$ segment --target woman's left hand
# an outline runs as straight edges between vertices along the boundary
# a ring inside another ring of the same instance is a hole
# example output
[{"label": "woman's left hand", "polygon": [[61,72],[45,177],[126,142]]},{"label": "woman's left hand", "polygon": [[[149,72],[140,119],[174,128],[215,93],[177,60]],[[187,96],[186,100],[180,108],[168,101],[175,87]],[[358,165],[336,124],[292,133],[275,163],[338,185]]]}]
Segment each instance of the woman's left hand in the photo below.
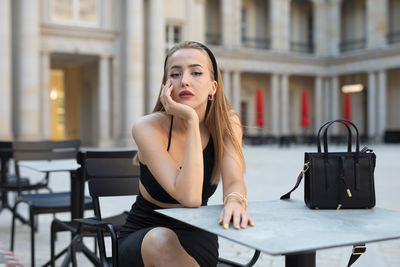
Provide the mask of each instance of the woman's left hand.
[{"label": "woman's left hand", "polygon": [[222,209],[218,219],[218,223],[224,227],[226,229],[228,229],[231,221],[233,222],[233,225],[234,229],[238,230],[241,228],[245,229],[248,225],[253,226],[255,226],[255,223],[253,219],[248,215],[247,211],[243,206],[242,202],[238,201],[237,200],[232,198],[233,199],[229,199]]}]

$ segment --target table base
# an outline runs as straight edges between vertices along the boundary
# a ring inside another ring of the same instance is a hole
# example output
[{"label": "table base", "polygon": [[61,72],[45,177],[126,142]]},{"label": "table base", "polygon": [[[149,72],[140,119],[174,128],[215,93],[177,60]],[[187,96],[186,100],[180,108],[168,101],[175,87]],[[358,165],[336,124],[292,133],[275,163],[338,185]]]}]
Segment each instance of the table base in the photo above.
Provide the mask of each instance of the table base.
[{"label": "table base", "polygon": [[286,255],[285,258],[285,267],[315,267],[316,265],[316,253],[315,251],[313,252],[300,254],[296,254]]}]

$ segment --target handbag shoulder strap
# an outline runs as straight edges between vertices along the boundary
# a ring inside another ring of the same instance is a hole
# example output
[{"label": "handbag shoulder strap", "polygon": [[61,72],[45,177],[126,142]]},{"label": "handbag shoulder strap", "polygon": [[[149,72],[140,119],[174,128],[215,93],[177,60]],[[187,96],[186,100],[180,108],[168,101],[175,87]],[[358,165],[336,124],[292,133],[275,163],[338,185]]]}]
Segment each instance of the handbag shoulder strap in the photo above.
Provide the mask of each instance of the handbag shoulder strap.
[{"label": "handbag shoulder strap", "polygon": [[289,192],[285,194],[280,197],[281,200],[288,199],[290,199],[290,194],[297,189],[300,184],[305,172],[309,169],[309,162],[306,162],[303,167],[303,168],[299,174],[295,185]]},{"label": "handbag shoulder strap", "polygon": [[361,255],[365,253],[366,249],[365,243],[361,244],[353,245],[352,253],[349,260],[347,267],[350,267]]},{"label": "handbag shoulder strap", "polygon": [[[353,245],[352,253],[349,259],[349,261],[347,267],[350,267],[353,263],[357,261],[357,260],[361,255],[365,253],[366,249],[366,248],[365,244],[356,244],[358,245]],[[303,168],[299,174],[295,185],[289,192],[285,194],[280,197],[281,200],[290,199],[290,197],[291,193],[297,189],[300,184],[305,172],[308,170],[309,166],[309,162],[306,162]]]}]

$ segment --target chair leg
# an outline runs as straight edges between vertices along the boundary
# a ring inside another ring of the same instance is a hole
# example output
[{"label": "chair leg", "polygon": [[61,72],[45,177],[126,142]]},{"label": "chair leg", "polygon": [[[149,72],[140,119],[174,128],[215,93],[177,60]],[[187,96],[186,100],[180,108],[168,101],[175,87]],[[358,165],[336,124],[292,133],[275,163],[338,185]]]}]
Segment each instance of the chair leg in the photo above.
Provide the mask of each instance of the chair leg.
[{"label": "chair leg", "polygon": [[39,223],[38,216],[35,216],[33,217],[34,221],[34,226],[35,224],[34,230],[36,234],[38,231]]},{"label": "chair leg", "polygon": [[14,246],[15,230],[15,224],[16,214],[17,202],[14,206],[14,208],[12,210],[13,214],[12,218],[12,222],[11,237],[10,250],[13,251],[14,251]]},{"label": "chair leg", "polygon": [[78,245],[78,242],[80,242],[80,235],[78,232],[73,238],[70,245],[71,254],[71,258],[72,266],[75,267],[77,266],[76,254],[77,252],[76,246]]},{"label": "chair leg", "polygon": [[94,254],[97,255],[98,254],[97,251],[97,238],[98,237],[94,236]]},{"label": "chair leg", "polygon": [[55,235],[56,235],[54,227],[54,220],[51,225],[51,257],[50,261],[51,259],[50,265],[51,263],[51,267],[55,267]]},{"label": "chair leg", "polygon": [[35,220],[32,209],[30,209],[30,213],[31,229],[31,266],[34,267],[35,263],[35,229],[36,225]]}]

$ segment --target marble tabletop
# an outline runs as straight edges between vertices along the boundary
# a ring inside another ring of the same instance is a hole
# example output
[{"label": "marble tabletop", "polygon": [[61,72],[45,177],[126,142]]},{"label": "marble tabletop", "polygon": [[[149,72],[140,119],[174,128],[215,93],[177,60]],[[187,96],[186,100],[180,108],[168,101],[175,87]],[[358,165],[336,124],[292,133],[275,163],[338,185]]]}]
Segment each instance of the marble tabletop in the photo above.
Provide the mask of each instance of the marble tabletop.
[{"label": "marble tabletop", "polygon": [[156,210],[157,212],[176,219],[254,249],[273,255],[285,255],[306,253],[328,248],[400,238],[400,211],[396,211],[379,208],[370,209],[334,210],[312,210],[307,208],[302,200],[279,200],[259,202],[249,202],[248,211],[256,223],[255,227],[248,227],[244,230],[236,230],[231,226],[226,230],[219,225],[217,221],[222,205],[215,205],[196,208],[180,208]]},{"label": "marble tabletop", "polygon": [[77,163],[76,159],[62,159],[58,160],[53,160],[49,161],[43,160],[39,160],[19,161],[18,164],[19,166],[28,168],[41,172],[51,172],[72,171],[76,170],[81,166]]}]

